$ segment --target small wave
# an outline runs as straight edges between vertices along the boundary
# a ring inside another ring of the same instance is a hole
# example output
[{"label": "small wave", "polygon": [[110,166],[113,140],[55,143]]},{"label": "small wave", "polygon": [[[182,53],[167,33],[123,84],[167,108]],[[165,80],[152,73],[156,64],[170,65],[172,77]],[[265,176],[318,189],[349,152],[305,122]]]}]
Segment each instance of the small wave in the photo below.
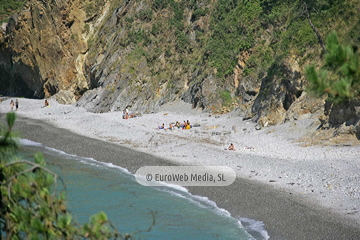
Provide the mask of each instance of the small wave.
[{"label": "small wave", "polygon": [[162,191],[164,191],[176,196],[179,197],[186,199],[191,202],[197,205],[198,207],[211,209],[212,211],[218,215],[232,218],[231,214],[226,210],[217,206],[216,202],[215,202],[211,200],[207,197],[195,195],[190,194],[185,187],[186,191],[178,192],[173,189],[165,188],[158,188]]},{"label": "small wave", "polygon": [[19,143],[22,145],[27,146],[44,147],[41,143],[36,142],[26,139],[19,139]]},{"label": "small wave", "polygon": [[212,207],[216,214],[217,213],[219,215],[228,216],[226,217],[231,217],[231,214],[226,210],[217,206],[216,202],[213,201],[208,198],[203,196],[193,195],[194,198],[202,202],[205,202],[207,205]]},{"label": "small wave", "polygon": [[45,153],[47,153],[54,156],[58,156],[62,158],[76,160],[82,162],[86,164],[101,166],[109,167],[110,168],[114,168],[118,169],[127,174],[129,174],[133,175],[128,170],[128,169],[115,165],[112,163],[108,163],[99,161],[93,158],[83,157],[78,156],[73,154],[70,154],[60,150],[53,148],[45,146],[43,144],[26,139],[20,139],[19,141],[21,145],[25,146],[30,147],[42,148],[45,149]]},{"label": "small wave", "polygon": [[243,228],[257,240],[267,240],[270,238],[267,231],[266,231],[264,227],[264,223],[261,221],[257,221],[252,219],[244,218],[239,218],[240,222],[241,221]]},{"label": "small wave", "polygon": [[171,192],[171,190],[169,189],[176,190],[182,192],[188,193],[188,189],[186,189],[186,188],[179,185],[166,183],[167,182],[159,182],[159,184],[164,185],[159,187],[155,186],[154,188],[164,191]]},{"label": "small wave", "polygon": [[131,175],[135,175],[131,173],[128,169],[115,165],[112,163],[108,163],[102,162],[95,160],[93,161],[95,161],[106,166],[110,168],[114,168],[119,169],[123,172]]}]

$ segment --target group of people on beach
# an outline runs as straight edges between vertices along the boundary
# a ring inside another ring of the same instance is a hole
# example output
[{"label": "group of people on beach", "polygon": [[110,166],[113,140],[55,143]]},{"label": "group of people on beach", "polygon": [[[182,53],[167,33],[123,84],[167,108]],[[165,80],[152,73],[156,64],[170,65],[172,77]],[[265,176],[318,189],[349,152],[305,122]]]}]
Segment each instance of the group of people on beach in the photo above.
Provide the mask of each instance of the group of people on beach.
[{"label": "group of people on beach", "polygon": [[180,121],[176,121],[175,123],[173,122],[169,124],[169,128],[165,128],[165,124],[163,122],[163,124],[158,126],[158,129],[170,130],[174,130],[175,128],[182,129],[191,129],[192,127],[192,126],[189,121],[190,120],[185,121],[185,119],[183,123],[180,123]]},{"label": "group of people on beach", "polygon": [[[17,98],[15,101],[13,100],[10,101],[10,106],[11,112],[14,108],[15,106],[15,110],[16,112],[19,108],[19,102]],[[44,106],[40,107],[43,108],[48,107],[50,106],[48,100],[45,100]]]},{"label": "group of people on beach", "polygon": [[19,108],[19,102],[17,98],[15,101],[15,103],[12,99],[10,102],[10,109],[13,110],[15,106],[15,110],[16,112]]},{"label": "group of people on beach", "polygon": [[129,112],[128,108],[127,108],[123,110],[123,113],[122,117],[123,119],[127,119],[136,117],[137,116],[133,113]]},{"label": "group of people on beach", "polygon": [[[173,122],[169,124],[169,128],[165,128],[165,124],[163,122],[163,124],[158,126],[158,129],[170,130],[174,130],[175,128],[182,129],[191,129],[192,127],[192,126],[189,121],[190,120],[185,121],[185,119],[183,123],[181,123],[178,121],[177,120],[174,124]],[[236,150],[233,143],[231,143],[228,148],[225,148],[225,150],[227,150],[236,151]]]}]

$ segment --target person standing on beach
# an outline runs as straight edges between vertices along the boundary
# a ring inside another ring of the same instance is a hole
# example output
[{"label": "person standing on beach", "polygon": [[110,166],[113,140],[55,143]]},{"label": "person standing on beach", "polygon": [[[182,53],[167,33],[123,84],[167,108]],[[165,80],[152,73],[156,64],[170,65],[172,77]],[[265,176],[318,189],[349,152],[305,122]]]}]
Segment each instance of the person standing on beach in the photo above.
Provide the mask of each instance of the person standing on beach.
[{"label": "person standing on beach", "polygon": [[15,102],[15,107],[16,109],[15,110],[17,111],[19,107],[19,102],[17,98]]},{"label": "person standing on beach", "polygon": [[10,106],[11,112],[13,110],[14,106],[15,105],[13,100],[11,100],[10,102]]}]

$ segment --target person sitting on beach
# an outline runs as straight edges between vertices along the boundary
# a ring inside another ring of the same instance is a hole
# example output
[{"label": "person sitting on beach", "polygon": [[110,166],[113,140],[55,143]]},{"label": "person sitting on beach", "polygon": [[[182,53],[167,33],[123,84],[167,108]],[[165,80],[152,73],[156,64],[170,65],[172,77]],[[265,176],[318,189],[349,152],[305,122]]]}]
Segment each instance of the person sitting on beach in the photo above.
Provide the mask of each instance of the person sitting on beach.
[{"label": "person sitting on beach", "polygon": [[158,126],[158,129],[165,129],[164,123],[160,126]]},{"label": "person sitting on beach", "polygon": [[187,120],[185,129],[190,129],[191,127],[189,120]]},{"label": "person sitting on beach", "polygon": [[15,104],[13,100],[11,100],[10,103],[10,109],[13,110]]},{"label": "person sitting on beach", "polygon": [[123,111],[122,118],[125,119],[134,118],[138,116],[136,114],[132,112],[127,109],[124,109]]},{"label": "person sitting on beach", "polygon": [[183,124],[181,124],[182,129],[185,129],[187,124],[185,120],[184,120]]},{"label": "person sitting on beach", "polygon": [[48,101],[46,99],[43,107],[42,105],[42,108],[49,107],[50,106]]},{"label": "person sitting on beach", "polygon": [[236,150],[233,144],[232,142],[228,148],[228,150],[230,150],[235,151]]},{"label": "person sitting on beach", "polygon": [[19,102],[17,98],[15,101],[15,107],[16,109],[15,110],[17,111],[19,107]]}]

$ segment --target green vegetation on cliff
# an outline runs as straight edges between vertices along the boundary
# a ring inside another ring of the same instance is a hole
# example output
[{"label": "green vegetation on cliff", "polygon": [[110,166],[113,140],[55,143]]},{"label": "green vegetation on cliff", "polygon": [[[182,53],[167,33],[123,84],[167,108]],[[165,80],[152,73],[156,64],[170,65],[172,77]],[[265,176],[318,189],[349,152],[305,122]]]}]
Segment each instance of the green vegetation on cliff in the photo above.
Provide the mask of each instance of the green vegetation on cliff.
[{"label": "green vegetation on cliff", "polygon": [[[360,39],[358,31],[359,19],[356,8],[356,1],[326,0],[303,0],[289,1],[267,0],[219,0],[215,1],[201,0],[159,0],[153,1],[143,0],[127,1],[124,6],[117,1],[111,1],[111,14],[116,12],[116,25],[111,24],[114,15],[108,15],[108,21],[104,22],[98,33],[99,38],[90,40],[91,46],[97,49],[102,48],[107,51],[113,53],[123,49],[121,54],[126,55],[126,65],[119,61],[111,63],[113,75],[120,69],[122,73],[131,73],[133,79],[139,74],[148,74],[139,70],[132,72],[131,68],[143,64],[150,75],[151,88],[153,92],[159,92],[162,88],[163,96],[170,100],[178,93],[183,94],[185,87],[202,89],[204,80],[213,76],[218,91],[206,90],[211,94],[201,97],[206,107],[225,105],[228,100],[220,93],[229,92],[233,96],[240,93],[237,88],[240,82],[246,83],[250,82],[254,89],[259,88],[263,78],[272,74],[275,66],[281,66],[281,62],[288,58],[298,62],[302,68],[309,62],[320,62],[323,54],[323,37],[333,30],[337,30],[342,40],[350,44],[359,44]],[[141,83],[131,80],[130,84],[137,84],[137,90],[142,91]],[[91,55],[94,60],[98,55],[95,50]],[[235,100],[240,98],[244,96],[235,96]],[[115,39],[113,32],[117,32]]]},{"label": "green vegetation on cliff", "polygon": [[[2,92],[14,94],[25,91],[17,87],[16,77],[27,84],[33,93],[43,97],[41,91],[50,96],[61,90],[76,91],[77,98],[89,89],[96,89],[85,102],[93,101],[88,108],[100,112],[122,109],[128,106],[141,111],[152,111],[159,108],[163,103],[180,98],[194,106],[217,111],[225,106],[227,111],[240,106],[244,111],[257,109],[280,108],[281,112],[286,112],[306,88],[307,83],[304,74],[305,66],[312,63],[321,68],[325,51],[323,40],[331,31],[336,31],[340,42],[346,45],[360,45],[360,20],[358,12],[360,0],[175,0],[110,0],[59,1],[53,4],[47,5],[35,0],[31,0],[25,14],[10,25],[14,32],[3,38],[7,43],[2,56],[17,56],[11,61],[4,60],[0,65],[0,76],[11,76],[0,79],[0,86],[11,87],[12,91]],[[37,42],[39,30],[29,26],[34,23],[38,24],[39,29],[54,25],[57,34],[54,39],[44,36]],[[65,69],[51,73],[49,69],[59,70],[61,66],[76,66],[76,69]],[[74,75],[85,82],[74,88]],[[34,72],[34,79],[29,80],[26,70]],[[46,18],[37,18],[37,14],[46,12]],[[259,106],[253,107],[257,98]],[[84,13],[83,19],[78,18]],[[39,52],[33,49],[45,50]]]},{"label": "green vegetation on cliff", "polygon": [[0,0],[0,23],[6,21],[7,19],[13,12],[18,11],[22,7],[24,3],[28,1],[29,0]]},{"label": "green vegetation on cliff", "polygon": [[255,46],[256,42],[255,41],[261,32],[261,15],[263,11],[261,7],[261,1],[259,0],[243,2],[245,1],[238,1],[218,0],[211,15],[210,28],[210,34],[208,40],[207,38],[204,44],[205,48],[205,53],[209,55],[209,65],[212,67],[217,69],[218,76],[222,78],[233,73],[234,68],[238,60],[240,52],[247,51]]}]

